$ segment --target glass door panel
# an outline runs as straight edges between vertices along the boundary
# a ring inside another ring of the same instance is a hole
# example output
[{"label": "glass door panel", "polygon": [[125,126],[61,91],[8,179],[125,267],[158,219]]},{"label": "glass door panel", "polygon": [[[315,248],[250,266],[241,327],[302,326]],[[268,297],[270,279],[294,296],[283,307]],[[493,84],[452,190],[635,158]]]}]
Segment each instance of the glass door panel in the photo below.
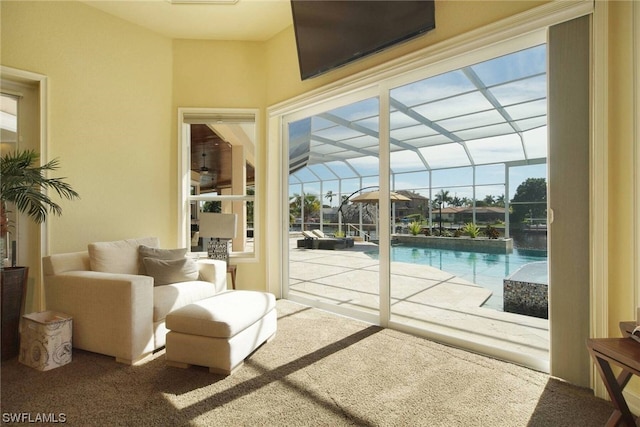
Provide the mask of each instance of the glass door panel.
[{"label": "glass door panel", "polygon": [[287,123],[289,146],[289,278],[287,298],[377,322],[380,303],[379,290],[378,255],[379,216],[377,200],[370,197],[379,186],[379,138],[378,127],[379,103],[377,98],[370,98],[327,110]]},{"label": "glass door panel", "polygon": [[[546,222],[546,45],[539,45],[497,58],[394,88],[389,91],[390,177],[391,191],[403,198],[391,203],[392,230],[390,252],[390,325],[425,332],[452,343],[479,349],[491,347],[548,361],[548,322],[545,308],[547,283]],[[524,300],[530,305],[537,305],[528,312],[510,302]]]}]

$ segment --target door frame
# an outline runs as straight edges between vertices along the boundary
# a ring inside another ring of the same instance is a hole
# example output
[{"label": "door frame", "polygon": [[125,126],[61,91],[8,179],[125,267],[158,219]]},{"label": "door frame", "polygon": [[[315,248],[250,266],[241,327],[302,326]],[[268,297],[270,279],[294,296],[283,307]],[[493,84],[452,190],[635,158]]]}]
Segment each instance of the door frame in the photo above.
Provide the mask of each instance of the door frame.
[{"label": "door frame", "polygon": [[[279,165],[277,173],[269,176],[279,181],[280,201],[277,212],[270,211],[269,218],[277,218],[270,229],[277,230],[268,238],[279,239],[282,252],[281,261],[268,263],[270,277],[284,284],[288,279],[287,270],[288,258],[285,254],[288,242],[286,217],[288,188],[288,169],[286,165],[286,143],[282,144],[286,130],[283,125],[283,117],[341,95],[375,85],[391,77],[409,73],[424,66],[438,64],[445,60],[462,56],[483,47],[545,29],[553,25],[594,13],[593,2],[570,2],[553,2],[439,43],[367,71],[357,74],[288,101],[273,106],[268,109],[268,135],[270,139],[270,147],[278,147],[277,154],[269,154]],[[606,104],[606,66],[606,61],[597,61],[606,51],[606,23],[601,15],[597,15],[593,33],[595,63],[602,63],[592,70],[592,114],[590,174],[591,186],[591,264],[589,268],[591,302],[589,309],[592,336],[605,336],[607,329],[607,308],[606,299],[598,299],[597,295],[607,295],[608,286],[606,247],[608,236],[606,211],[597,207],[606,206],[608,167],[606,163],[607,143],[606,128],[607,116],[601,106]]]},{"label": "door frame", "polygon": [[[39,102],[39,120],[40,124],[39,137],[39,151],[41,165],[49,161],[48,120],[48,77],[44,75],[24,70],[4,66],[0,66],[0,79],[11,83],[27,85],[37,87]],[[38,255],[38,259],[27,259],[26,262],[30,267],[29,286],[33,286],[34,291],[32,304],[34,309],[40,311],[45,308],[44,293],[42,282],[41,259],[48,254],[50,249],[49,245],[50,237],[47,221],[39,225]]]}]

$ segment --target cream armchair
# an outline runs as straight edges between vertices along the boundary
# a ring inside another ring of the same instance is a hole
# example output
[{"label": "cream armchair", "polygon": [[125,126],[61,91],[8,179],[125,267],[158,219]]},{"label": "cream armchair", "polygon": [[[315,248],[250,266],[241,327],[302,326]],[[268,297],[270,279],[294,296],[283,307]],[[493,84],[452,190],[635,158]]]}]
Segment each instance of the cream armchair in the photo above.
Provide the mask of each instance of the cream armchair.
[{"label": "cream armchair", "polygon": [[[157,239],[146,238],[114,242],[91,244],[88,251],[52,255],[43,258],[44,285],[47,310],[59,311],[73,316],[73,347],[115,357],[118,362],[130,364],[137,363],[164,345],[166,336],[165,317],[171,311],[227,290],[226,262],[206,259],[195,262],[186,259],[194,270],[185,278],[193,279],[164,284],[167,277],[176,277],[173,273],[160,277],[158,272],[143,274],[138,269],[144,270],[138,251],[139,245],[157,247]],[[181,260],[157,261],[165,273],[177,263],[184,264]]]}]

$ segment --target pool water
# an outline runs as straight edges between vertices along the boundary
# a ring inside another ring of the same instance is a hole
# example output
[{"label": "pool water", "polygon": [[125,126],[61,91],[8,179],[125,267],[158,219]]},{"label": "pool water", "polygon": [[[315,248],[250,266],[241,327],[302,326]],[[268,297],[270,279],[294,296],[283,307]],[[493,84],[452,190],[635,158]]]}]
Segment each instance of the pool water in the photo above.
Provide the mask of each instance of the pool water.
[{"label": "pool water", "polygon": [[[449,273],[486,288],[493,292],[491,297],[483,306],[503,311],[503,280],[527,264],[547,260],[546,252],[542,251],[514,249],[512,253],[504,254],[459,251],[419,247],[413,247],[397,245],[391,247],[391,261],[396,262],[412,263],[430,266]],[[519,280],[537,283],[542,279],[546,279],[546,272],[536,271],[534,278],[519,277]],[[378,251],[373,251],[367,253],[374,258],[378,258]]]}]

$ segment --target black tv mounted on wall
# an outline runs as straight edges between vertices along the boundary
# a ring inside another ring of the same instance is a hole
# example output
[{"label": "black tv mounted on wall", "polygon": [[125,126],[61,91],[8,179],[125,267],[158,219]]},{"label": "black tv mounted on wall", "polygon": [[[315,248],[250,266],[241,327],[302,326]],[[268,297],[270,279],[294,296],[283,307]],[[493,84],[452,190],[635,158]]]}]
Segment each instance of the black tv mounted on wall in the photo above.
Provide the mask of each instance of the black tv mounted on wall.
[{"label": "black tv mounted on wall", "polygon": [[301,78],[305,80],[380,51],[395,44],[402,42],[435,28],[434,0],[373,0],[291,0],[291,4]]}]

